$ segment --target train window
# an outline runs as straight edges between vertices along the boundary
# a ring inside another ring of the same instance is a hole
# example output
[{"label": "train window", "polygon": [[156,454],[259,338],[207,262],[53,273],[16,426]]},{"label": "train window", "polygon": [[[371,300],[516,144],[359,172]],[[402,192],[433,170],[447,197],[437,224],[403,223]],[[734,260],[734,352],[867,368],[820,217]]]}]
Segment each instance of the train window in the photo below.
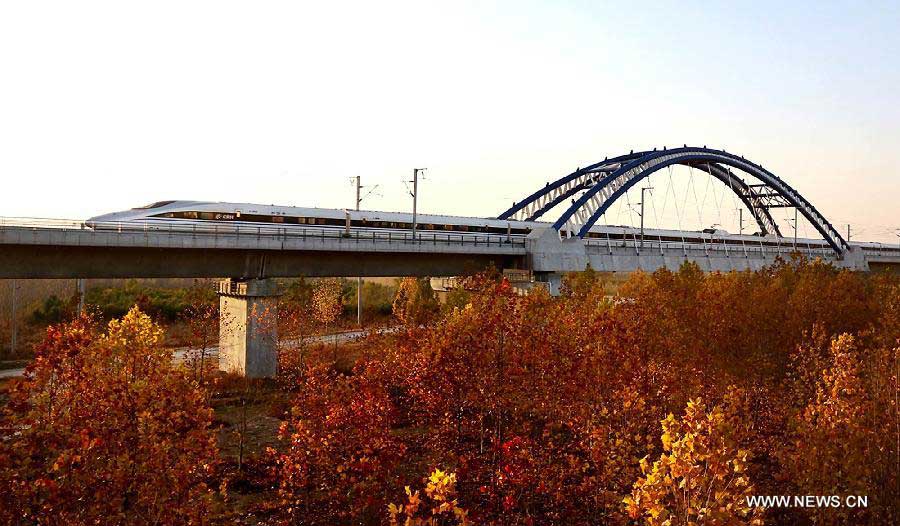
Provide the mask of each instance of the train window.
[{"label": "train window", "polygon": [[185,211],[187,212],[183,212],[183,217],[187,219],[198,219],[198,212],[194,211]]},{"label": "train window", "polygon": [[152,203],[148,205],[133,208],[136,210],[146,209],[150,209],[162,207],[175,202],[174,200],[169,200],[165,201],[160,201]]},{"label": "train window", "polygon": [[284,217],[280,216],[272,216],[271,221],[274,223],[284,223]]},{"label": "train window", "polygon": [[299,224],[306,224],[307,222],[307,218],[303,217],[298,217],[297,220]]}]

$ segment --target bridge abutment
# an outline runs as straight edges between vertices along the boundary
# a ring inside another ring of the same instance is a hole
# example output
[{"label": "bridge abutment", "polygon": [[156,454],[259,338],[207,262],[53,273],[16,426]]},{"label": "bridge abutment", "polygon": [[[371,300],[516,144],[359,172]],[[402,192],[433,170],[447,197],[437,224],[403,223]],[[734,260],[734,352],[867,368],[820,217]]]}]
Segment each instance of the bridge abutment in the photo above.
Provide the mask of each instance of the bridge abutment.
[{"label": "bridge abutment", "polygon": [[255,279],[243,280],[227,279],[219,282],[220,310],[219,370],[235,373],[250,378],[269,378],[275,376],[277,368],[277,299],[279,295],[275,281],[270,279]]}]

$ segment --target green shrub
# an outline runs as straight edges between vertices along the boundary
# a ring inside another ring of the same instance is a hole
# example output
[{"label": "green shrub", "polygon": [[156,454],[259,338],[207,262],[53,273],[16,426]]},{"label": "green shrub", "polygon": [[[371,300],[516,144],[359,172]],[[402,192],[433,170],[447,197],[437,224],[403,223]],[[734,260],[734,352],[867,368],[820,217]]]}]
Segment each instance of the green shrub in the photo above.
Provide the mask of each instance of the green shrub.
[{"label": "green shrub", "polygon": [[190,288],[160,288],[144,286],[133,280],[128,282],[122,287],[91,288],[86,293],[86,303],[97,307],[105,318],[114,318],[124,316],[134,305],[138,305],[142,311],[154,317],[172,321],[178,319],[195,300],[214,302],[216,298],[215,292],[210,288],[206,287]]},{"label": "green shrub", "polygon": [[43,303],[33,308],[29,317],[29,321],[34,324],[53,324],[60,323],[71,314],[72,309],[70,304],[62,300],[57,295],[52,295],[45,299]]}]

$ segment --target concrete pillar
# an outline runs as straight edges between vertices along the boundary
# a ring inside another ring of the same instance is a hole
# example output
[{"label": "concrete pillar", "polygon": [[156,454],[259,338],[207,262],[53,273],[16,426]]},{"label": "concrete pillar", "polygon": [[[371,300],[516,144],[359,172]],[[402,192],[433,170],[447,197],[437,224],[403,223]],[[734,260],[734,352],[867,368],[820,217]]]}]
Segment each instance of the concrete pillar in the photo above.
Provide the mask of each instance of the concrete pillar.
[{"label": "concrete pillar", "polygon": [[227,279],[219,283],[220,308],[219,369],[251,378],[267,378],[275,376],[277,365],[277,301],[278,293],[276,283],[269,279],[234,280]]}]

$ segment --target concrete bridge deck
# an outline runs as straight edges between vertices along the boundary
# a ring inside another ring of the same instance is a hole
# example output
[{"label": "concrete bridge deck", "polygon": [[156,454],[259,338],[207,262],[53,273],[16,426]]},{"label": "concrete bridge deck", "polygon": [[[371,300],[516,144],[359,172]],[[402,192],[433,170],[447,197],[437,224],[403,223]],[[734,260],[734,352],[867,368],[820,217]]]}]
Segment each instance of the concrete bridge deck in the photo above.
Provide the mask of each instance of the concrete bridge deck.
[{"label": "concrete bridge deck", "polygon": [[529,237],[466,233],[400,232],[304,227],[249,226],[224,223],[200,227],[127,222],[102,224],[92,229],[77,221],[0,218],[0,278],[23,278],[233,277],[238,278],[353,276],[456,276],[493,268],[522,268],[534,271],[537,275],[583,270],[589,263],[596,270],[623,272],[664,268],[676,269],[685,261],[693,261],[706,271],[755,270],[796,253],[812,258],[821,258],[841,267],[864,271],[900,266],[900,247],[881,245],[853,245],[840,257],[826,246],[782,238],[766,246],[759,237],[747,236],[739,246],[713,239],[702,243],[644,241],[637,239],[606,240],[598,238],[561,240],[554,229],[534,230]]},{"label": "concrete bridge deck", "polygon": [[525,255],[524,238],[483,235],[421,232],[413,236],[412,232],[394,233],[318,228],[284,228],[225,225],[186,229],[149,224],[105,224],[95,230],[75,221],[6,220],[0,222],[0,278],[33,278],[220,277],[227,276],[239,278],[318,276],[451,276],[482,270],[490,265],[499,268],[521,266]]}]

